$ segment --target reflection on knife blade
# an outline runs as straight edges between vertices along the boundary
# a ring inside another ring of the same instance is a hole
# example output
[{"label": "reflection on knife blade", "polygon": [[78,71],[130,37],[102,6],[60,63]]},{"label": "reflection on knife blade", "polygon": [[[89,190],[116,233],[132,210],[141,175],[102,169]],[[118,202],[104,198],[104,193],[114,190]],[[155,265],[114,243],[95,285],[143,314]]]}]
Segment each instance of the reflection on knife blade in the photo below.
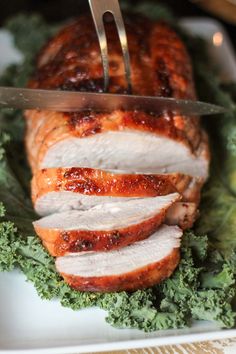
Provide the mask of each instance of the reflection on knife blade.
[{"label": "reflection on knife blade", "polygon": [[42,109],[54,111],[72,112],[88,110],[103,111],[112,111],[117,109],[126,110],[136,110],[152,112],[158,114],[168,111],[177,114],[189,116],[209,115],[223,113],[227,111],[225,108],[211,104],[197,101],[181,100],[172,98],[130,95],[123,95],[104,93],[76,92],[68,91],[47,90],[8,87],[0,87],[0,108],[5,107],[23,109]]}]

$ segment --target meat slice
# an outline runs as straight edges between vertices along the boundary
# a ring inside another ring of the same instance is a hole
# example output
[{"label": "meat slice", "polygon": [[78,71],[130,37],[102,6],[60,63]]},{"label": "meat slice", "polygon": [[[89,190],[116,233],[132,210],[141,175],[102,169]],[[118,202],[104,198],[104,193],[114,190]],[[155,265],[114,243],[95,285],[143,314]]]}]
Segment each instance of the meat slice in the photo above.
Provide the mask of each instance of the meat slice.
[{"label": "meat slice", "polygon": [[197,150],[193,152],[182,143],[175,140],[163,137],[150,133],[144,133],[132,131],[121,131],[96,134],[91,137],[83,138],[70,138],[62,140],[50,146],[43,144],[42,147],[43,151],[39,152],[39,168],[60,167],[84,167],[115,170],[116,169],[123,170],[127,173],[137,172],[153,174],[162,173],[176,173],[176,172],[206,179],[208,175],[209,155],[207,140],[204,136]]},{"label": "meat slice", "polygon": [[32,198],[36,212],[42,216],[58,212],[69,210],[85,210],[97,205],[112,202],[117,202],[129,200],[131,198],[142,198],[159,196],[177,192],[183,196],[183,201],[193,201],[198,203],[200,190],[202,184],[202,180],[181,174],[165,174],[153,175],[131,174],[121,174],[116,171],[110,172],[96,169],[80,168],[50,168],[40,170],[36,172],[32,181]]},{"label": "meat slice", "polygon": [[108,252],[86,252],[57,258],[56,263],[56,268],[70,286],[81,291],[98,291],[102,292],[127,291],[131,291],[152,286],[160,282],[171,275],[178,264],[180,258],[179,253],[180,241],[182,234],[182,230],[175,226],[169,226],[163,225],[157,232],[147,239],[140,241],[121,249]]},{"label": "meat slice", "polygon": [[34,227],[37,234],[43,241],[45,245],[53,256],[62,255],[69,252],[94,251],[108,250],[123,247],[136,241],[144,239],[155,232],[164,219],[168,208],[179,199],[179,195],[176,193],[165,196],[152,198],[139,199],[135,199],[124,202],[110,203],[97,206],[85,211],[70,211],[51,215],[34,222]]}]

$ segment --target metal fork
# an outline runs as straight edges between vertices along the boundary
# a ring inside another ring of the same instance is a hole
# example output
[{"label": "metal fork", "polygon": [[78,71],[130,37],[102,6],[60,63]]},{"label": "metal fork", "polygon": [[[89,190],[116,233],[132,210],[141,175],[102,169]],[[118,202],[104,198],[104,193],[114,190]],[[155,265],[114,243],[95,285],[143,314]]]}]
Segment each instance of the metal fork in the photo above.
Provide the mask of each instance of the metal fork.
[{"label": "metal fork", "polygon": [[107,91],[109,86],[109,69],[108,50],[107,39],[105,31],[104,22],[104,13],[110,13],[113,15],[114,19],[117,29],[122,50],[125,70],[125,74],[127,83],[128,92],[131,93],[131,77],[130,58],[128,48],[127,38],[123,19],[118,0],[89,0],[89,3],[97,33],[99,41],[100,48],[103,67],[104,77],[104,90]]}]

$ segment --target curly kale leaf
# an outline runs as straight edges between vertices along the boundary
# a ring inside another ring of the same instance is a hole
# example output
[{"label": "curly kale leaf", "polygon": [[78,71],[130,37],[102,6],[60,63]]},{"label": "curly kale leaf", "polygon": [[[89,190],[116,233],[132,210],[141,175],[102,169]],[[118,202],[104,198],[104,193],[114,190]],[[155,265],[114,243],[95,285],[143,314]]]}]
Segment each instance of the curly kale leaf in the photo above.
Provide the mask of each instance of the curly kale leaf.
[{"label": "curly kale leaf", "polygon": [[[2,222],[0,225],[0,271],[9,271],[13,269],[15,265],[16,261],[16,252],[17,248],[15,244],[12,241],[14,238],[17,230],[14,224],[10,222]],[[1,210],[3,207],[1,203],[1,205]]]},{"label": "curly kale leaf", "polygon": [[228,291],[222,290],[201,290],[196,293],[190,300],[189,304],[191,311],[192,317],[197,320],[201,320],[214,321],[222,327],[230,328],[235,325],[235,314],[232,310],[231,304],[232,300],[235,295],[235,288],[229,288]]},{"label": "curly kale leaf", "polygon": [[[156,299],[157,294],[151,289],[144,291],[139,290],[132,294],[125,293],[125,292],[112,295],[112,300],[107,303],[105,302],[105,308],[109,310],[109,314],[106,318],[107,322],[118,328],[134,328],[141,329],[148,332],[162,329],[186,327],[186,319],[185,312],[176,307],[175,311],[171,312],[171,308],[169,306],[158,310],[154,304]],[[107,301],[107,297],[102,301]]]}]

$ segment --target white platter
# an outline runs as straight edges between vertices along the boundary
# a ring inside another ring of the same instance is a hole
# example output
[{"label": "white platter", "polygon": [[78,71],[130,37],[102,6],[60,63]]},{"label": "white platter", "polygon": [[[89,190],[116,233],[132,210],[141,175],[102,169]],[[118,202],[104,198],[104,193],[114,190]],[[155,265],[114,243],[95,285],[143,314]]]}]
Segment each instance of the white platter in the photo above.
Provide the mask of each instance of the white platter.
[{"label": "white platter", "polygon": [[[18,354],[22,353],[35,354],[59,354],[88,353],[92,352],[166,345],[214,339],[228,338],[236,336],[236,329],[228,330],[221,330],[213,324],[208,322],[197,322],[190,328],[155,332],[147,334],[137,330],[119,330],[113,328],[105,322],[105,312],[98,309],[88,309],[77,312],[62,307],[58,301],[44,301],[40,299],[31,283],[25,282],[25,277],[17,271],[9,273],[0,273],[0,354]],[[221,80],[236,80],[236,62],[231,45],[223,29],[219,23],[212,20],[199,18],[200,19],[185,19],[181,22],[185,28],[194,33],[202,35],[208,42],[213,65],[217,65],[220,69]],[[10,36],[4,31],[0,31],[0,71],[4,68],[8,62],[21,60],[21,56],[13,47]],[[217,45],[213,45],[213,37],[218,32]]]}]

